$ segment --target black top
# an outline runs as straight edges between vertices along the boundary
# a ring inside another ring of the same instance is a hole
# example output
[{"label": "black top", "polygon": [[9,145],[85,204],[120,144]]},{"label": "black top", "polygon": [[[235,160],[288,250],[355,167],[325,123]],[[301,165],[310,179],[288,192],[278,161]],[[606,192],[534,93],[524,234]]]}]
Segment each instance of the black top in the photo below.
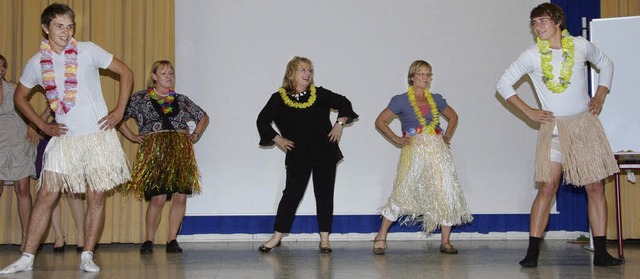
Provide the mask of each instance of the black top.
[{"label": "black top", "polygon": [[[293,150],[287,152],[285,165],[309,162],[336,163],[343,158],[342,154],[337,144],[329,141],[328,135],[334,125],[329,117],[332,110],[338,110],[338,117],[349,117],[347,124],[359,117],[352,109],[351,102],[345,97],[322,87],[316,87],[316,101],[310,107],[303,109],[295,108],[287,106],[282,99],[279,92],[273,94],[258,116],[257,123],[261,146],[274,146],[273,138],[278,134],[270,124],[274,122],[284,137],[294,142],[295,146]],[[306,102],[311,94],[304,94],[299,101],[294,98],[290,97],[293,102]]]},{"label": "black top", "polygon": [[168,113],[163,113],[161,105],[158,104],[156,100],[152,99],[147,90],[142,90],[133,94],[130,99],[123,118],[135,118],[138,126],[139,135],[144,135],[149,133],[167,130],[182,130],[189,131],[187,121],[193,121],[197,124],[207,113],[186,96],[181,94],[176,93],[172,106],[172,112]]}]

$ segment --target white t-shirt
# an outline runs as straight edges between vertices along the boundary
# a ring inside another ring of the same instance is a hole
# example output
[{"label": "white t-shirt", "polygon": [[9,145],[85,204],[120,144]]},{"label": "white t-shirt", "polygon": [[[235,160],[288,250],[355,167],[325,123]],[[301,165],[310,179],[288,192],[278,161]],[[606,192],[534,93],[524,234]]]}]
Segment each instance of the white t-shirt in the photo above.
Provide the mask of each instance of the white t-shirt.
[{"label": "white t-shirt", "polygon": [[[109,113],[106,103],[102,94],[99,71],[100,68],[104,69],[108,68],[114,56],[92,42],[78,42],[78,70],[76,74],[77,84],[77,97],[75,105],[65,114],[56,114],[55,117],[56,122],[65,124],[68,128],[66,135],[72,136],[85,134],[100,131],[98,121]],[[43,86],[41,67],[40,63],[41,53],[36,53],[27,63],[20,79],[20,83],[27,88],[32,88],[38,85]],[[60,98],[64,97],[64,86],[65,58],[64,53],[60,54],[52,53],[53,67],[55,71],[57,90]]]},{"label": "white t-shirt", "polygon": [[[516,94],[513,86],[525,73],[530,76],[543,109],[553,112],[555,116],[569,116],[578,114],[587,110],[590,99],[587,88],[587,61],[591,62],[600,72],[598,84],[610,88],[612,80],[614,67],[613,62],[600,50],[590,42],[581,37],[574,37],[574,64],[572,69],[573,73],[570,80],[570,86],[561,94],[551,92],[542,81],[541,57],[538,46],[535,44],[520,54],[516,61],[507,68],[497,83],[497,90],[505,100]],[[557,83],[562,65],[562,49],[551,49],[554,79]]]}]

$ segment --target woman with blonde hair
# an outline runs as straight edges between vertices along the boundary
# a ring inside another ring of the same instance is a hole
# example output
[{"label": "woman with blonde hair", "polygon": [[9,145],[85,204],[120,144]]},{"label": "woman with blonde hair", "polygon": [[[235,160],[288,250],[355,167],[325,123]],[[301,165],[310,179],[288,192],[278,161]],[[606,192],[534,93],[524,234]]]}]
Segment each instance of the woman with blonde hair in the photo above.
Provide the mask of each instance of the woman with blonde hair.
[{"label": "woman with blonde hair", "polygon": [[[457,254],[458,250],[450,243],[451,226],[471,222],[472,218],[455,170],[449,146],[458,122],[458,115],[440,94],[430,93],[429,88],[433,78],[432,66],[424,60],[417,60],[410,65],[408,76],[408,92],[393,97],[387,107],[380,113],[375,122],[376,126],[383,135],[397,145],[402,146],[401,154],[393,189],[386,205],[381,208],[382,222],[378,234],[374,240],[373,253],[378,255],[385,254],[387,234],[392,223],[404,216],[403,224],[420,224],[426,235],[441,227],[441,239],[440,252],[448,254]],[[401,123],[402,132],[400,136],[391,130],[388,123],[397,116]],[[441,114],[448,121],[446,130],[441,129],[440,120]]]},{"label": "woman with blonde hair", "polygon": [[[192,145],[199,141],[209,122],[209,118],[205,111],[187,97],[174,91],[175,74],[173,65],[167,59],[154,62],[150,73],[149,87],[132,95],[123,118],[135,118],[138,128],[138,135],[134,134],[123,122],[120,126],[120,131],[128,140],[140,144],[131,180],[123,188],[124,194],[133,193],[136,197],[150,201],[146,213],[146,239],[140,250],[141,255],[153,253],[153,245],[156,231],[159,225],[163,207],[167,200],[173,200],[169,215],[169,232],[166,251],[170,253],[179,253],[183,251],[176,239],[185,213],[187,196],[200,192],[199,173]],[[197,124],[193,131],[189,131],[188,121],[193,121]]]},{"label": "woman with blonde hair", "polygon": [[[286,153],[286,185],[278,207],[272,237],[259,247],[259,251],[265,253],[279,245],[284,235],[290,231],[297,208],[303,196],[312,172],[320,239],[319,248],[321,253],[332,253],[329,241],[329,236],[332,226],[334,189],[337,164],[343,157],[338,145],[344,126],[358,117],[347,98],[322,87],[316,87],[313,82],[314,71],[312,62],[307,58],[295,56],[287,65],[281,89],[272,95],[258,116],[257,126],[260,137],[260,146],[271,146],[275,144]],[[338,110],[337,122],[332,123],[329,117],[332,110]],[[271,123],[276,124],[281,134],[277,134]]]}]

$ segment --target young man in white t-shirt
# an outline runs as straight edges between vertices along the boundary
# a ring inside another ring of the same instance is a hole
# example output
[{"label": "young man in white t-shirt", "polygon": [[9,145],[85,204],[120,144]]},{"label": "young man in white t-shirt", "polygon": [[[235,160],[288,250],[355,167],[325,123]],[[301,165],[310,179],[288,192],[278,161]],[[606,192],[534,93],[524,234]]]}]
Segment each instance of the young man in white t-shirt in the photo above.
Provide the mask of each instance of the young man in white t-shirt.
[{"label": "young man in white t-shirt", "polygon": [[[540,123],[536,160],[536,180],[538,184],[538,193],[531,209],[529,248],[526,257],[519,263],[524,267],[536,267],[538,262],[539,245],[548,222],[550,210],[564,172],[564,181],[577,186],[584,186],[587,192],[589,221],[593,232],[595,250],[593,264],[597,266],[609,266],[622,264],[622,260],[612,257],[606,250],[606,233],[607,211],[602,179],[619,171],[603,128],[597,116],[601,111],[606,96],[610,87],[613,74],[613,64],[607,56],[590,42],[581,37],[573,37],[564,28],[564,14],[559,6],[549,3],[543,3],[532,10],[530,16],[532,29],[537,38],[538,43],[525,50],[505,72],[497,83],[497,90],[507,102],[521,111],[530,119]],[[525,73],[530,76],[541,104],[541,109],[532,108],[521,100],[512,87]],[[587,61],[600,70],[598,87],[593,98],[589,98],[586,79]]]},{"label": "young man in white t-shirt", "polygon": [[[132,82],[132,72],[125,64],[92,42],[76,42],[73,37],[74,25],[74,13],[69,6],[62,4],[51,4],[41,14],[41,24],[47,38],[41,42],[40,51],[31,58],[26,65],[15,93],[15,103],[24,116],[45,133],[52,136],[44,155],[42,172],[38,184],[39,191],[33,209],[21,258],[0,271],[1,275],[31,270],[39,243],[50,223],[52,211],[62,192],[86,193],[88,204],[85,220],[85,233],[84,250],[81,255],[80,269],[89,272],[97,272],[101,269],[93,262],[93,252],[105,219],[104,212],[105,192],[129,180],[130,176],[126,157],[113,127],[121,121],[131,92]],[[99,68],[110,70],[120,76],[120,91],[116,108],[109,112],[101,90]],[[27,99],[31,89],[38,85],[43,86],[50,107],[56,114],[56,123],[48,123],[41,119]]]}]

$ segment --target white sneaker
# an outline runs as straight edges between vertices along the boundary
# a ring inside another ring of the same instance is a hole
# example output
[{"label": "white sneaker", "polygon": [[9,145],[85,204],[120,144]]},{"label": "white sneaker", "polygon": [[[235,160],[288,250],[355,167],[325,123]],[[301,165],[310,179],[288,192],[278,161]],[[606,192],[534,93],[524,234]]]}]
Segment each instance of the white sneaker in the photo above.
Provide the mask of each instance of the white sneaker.
[{"label": "white sneaker", "polygon": [[87,272],[99,272],[100,268],[97,266],[93,260],[93,253],[88,251],[86,251],[81,254],[81,262],[79,268],[84,271]]},{"label": "white sneaker", "polygon": [[31,271],[33,266],[34,259],[34,255],[27,253],[23,253],[23,255],[18,260],[1,270],[0,271],[0,275],[11,274],[19,272],[27,271]]}]

